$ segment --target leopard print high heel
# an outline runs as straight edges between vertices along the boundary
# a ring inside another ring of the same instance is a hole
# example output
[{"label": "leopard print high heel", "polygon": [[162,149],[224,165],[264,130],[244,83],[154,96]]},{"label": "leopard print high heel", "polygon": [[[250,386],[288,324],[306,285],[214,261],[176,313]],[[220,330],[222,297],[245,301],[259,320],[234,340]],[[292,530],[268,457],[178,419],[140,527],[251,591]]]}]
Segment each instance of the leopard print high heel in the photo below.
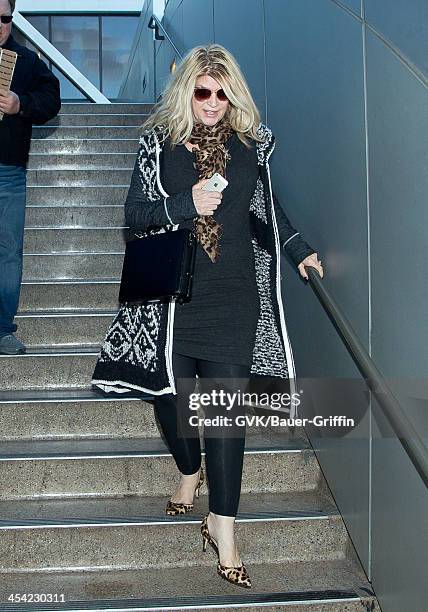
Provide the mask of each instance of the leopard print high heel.
[{"label": "leopard print high heel", "polygon": [[[177,502],[173,502],[169,500],[166,507],[166,514],[173,516],[181,514],[185,514],[192,511],[194,507],[194,503],[188,504]],[[199,479],[195,491],[195,495],[198,499],[200,494],[200,489],[205,479],[203,469],[201,465]]]},{"label": "leopard print high heel", "polygon": [[217,573],[223,578],[233,584],[246,588],[251,588],[252,585],[251,580],[244,564],[238,567],[220,565],[220,561],[218,547],[210,535],[207,522],[208,514],[203,518],[201,525],[201,532],[203,540],[203,552],[206,552],[207,544],[209,543],[216,553],[218,558],[217,569]]}]

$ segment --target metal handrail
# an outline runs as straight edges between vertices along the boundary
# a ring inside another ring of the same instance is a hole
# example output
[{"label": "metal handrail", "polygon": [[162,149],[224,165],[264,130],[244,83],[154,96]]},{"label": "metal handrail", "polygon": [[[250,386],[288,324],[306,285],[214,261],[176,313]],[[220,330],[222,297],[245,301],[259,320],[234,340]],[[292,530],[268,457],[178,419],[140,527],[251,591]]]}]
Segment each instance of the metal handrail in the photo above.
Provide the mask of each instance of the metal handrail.
[{"label": "metal handrail", "polygon": [[356,334],[348,319],[344,315],[335,301],[325,287],[317,270],[312,266],[305,266],[308,277],[308,282],[332,322],[368,386],[376,398],[384,414],[410,459],[426,486],[428,487],[428,450],[426,446],[385,380]]},{"label": "metal handrail", "polygon": [[[148,27],[155,30],[155,40],[163,40],[166,38],[173,48],[176,53],[180,59],[183,59],[183,55],[178,49],[167,32],[159,19],[153,14],[149,22]],[[163,35],[159,33],[161,29]]]}]

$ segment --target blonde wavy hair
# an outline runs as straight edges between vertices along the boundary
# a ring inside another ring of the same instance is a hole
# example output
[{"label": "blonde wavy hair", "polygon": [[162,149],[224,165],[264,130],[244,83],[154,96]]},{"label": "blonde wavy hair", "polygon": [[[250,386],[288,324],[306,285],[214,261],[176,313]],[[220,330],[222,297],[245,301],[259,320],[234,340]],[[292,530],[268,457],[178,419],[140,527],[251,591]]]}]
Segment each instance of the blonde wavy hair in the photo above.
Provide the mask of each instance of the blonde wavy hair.
[{"label": "blonde wavy hair", "polygon": [[232,128],[236,131],[239,138],[246,146],[250,147],[249,138],[260,142],[264,139],[256,133],[260,122],[260,115],[238,63],[230,52],[222,46],[217,44],[211,44],[207,46],[199,46],[190,50],[174,73],[172,73],[160,100],[155,105],[152,113],[143,125],[143,133],[147,133],[154,128],[159,127],[165,130],[165,137],[170,137],[172,146],[188,142],[194,125],[194,120],[191,103],[196,81],[199,76],[209,75],[219,83],[227,95],[229,102],[224,118],[229,120]]}]

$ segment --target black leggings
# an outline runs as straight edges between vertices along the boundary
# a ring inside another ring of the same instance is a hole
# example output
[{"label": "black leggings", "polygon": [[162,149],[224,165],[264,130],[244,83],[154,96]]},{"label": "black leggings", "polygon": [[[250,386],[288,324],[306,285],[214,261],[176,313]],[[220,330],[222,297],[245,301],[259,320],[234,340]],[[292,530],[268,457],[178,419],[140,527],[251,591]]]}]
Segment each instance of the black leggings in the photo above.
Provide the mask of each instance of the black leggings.
[{"label": "black leggings", "polygon": [[[156,396],[154,405],[155,413],[170,451],[181,473],[186,475],[195,473],[201,465],[201,448],[197,427],[187,425],[189,416],[198,416],[198,412],[189,410],[188,395],[194,391],[197,373],[202,387],[197,392],[208,392],[214,388],[212,379],[240,379],[240,390],[244,391],[243,385],[249,380],[249,366],[218,363],[173,353],[173,369],[178,395],[170,394]],[[205,460],[209,491],[209,510],[214,513],[229,516],[236,516],[240,495],[245,439],[245,425],[236,425],[235,420],[236,416],[245,414],[245,407],[235,405],[232,410],[210,406],[205,407],[203,416],[199,411],[199,416],[209,418],[219,415],[225,415],[230,418],[229,425],[208,428],[204,427]],[[231,384],[226,390],[233,391],[239,390]],[[219,381],[218,389],[224,389],[225,385]],[[184,401],[176,401],[179,396]]]}]

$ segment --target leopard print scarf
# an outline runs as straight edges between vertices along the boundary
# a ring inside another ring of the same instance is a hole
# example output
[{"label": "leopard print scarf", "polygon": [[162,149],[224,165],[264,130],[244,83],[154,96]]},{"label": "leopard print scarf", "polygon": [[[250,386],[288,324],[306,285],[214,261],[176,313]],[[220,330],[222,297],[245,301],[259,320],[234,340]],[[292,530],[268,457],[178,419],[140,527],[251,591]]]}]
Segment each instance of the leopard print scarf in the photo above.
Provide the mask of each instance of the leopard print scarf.
[{"label": "leopard print scarf", "polygon": [[[233,132],[233,129],[227,119],[223,119],[213,126],[207,126],[202,123],[195,123],[189,141],[192,144],[197,144],[199,149],[193,148],[196,158],[194,165],[195,169],[199,171],[199,180],[210,178],[216,171],[224,177],[225,173],[226,162],[230,159],[230,155],[224,145],[224,144]],[[220,252],[220,247],[219,243],[222,231],[222,226],[214,220],[213,216],[199,216],[194,219],[194,225],[197,240],[205,251],[213,263],[217,262]]]}]

